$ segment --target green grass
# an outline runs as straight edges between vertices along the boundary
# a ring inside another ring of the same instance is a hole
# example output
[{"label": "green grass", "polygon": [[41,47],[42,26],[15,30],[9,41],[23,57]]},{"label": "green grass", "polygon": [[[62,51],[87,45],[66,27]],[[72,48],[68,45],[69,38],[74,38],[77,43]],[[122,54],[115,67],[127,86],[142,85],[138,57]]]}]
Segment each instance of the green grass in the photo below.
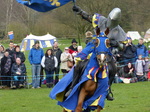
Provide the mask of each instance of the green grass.
[{"label": "green grass", "polygon": [[106,102],[106,106],[104,110],[104,112],[142,112],[140,111],[145,112],[150,112],[150,100],[149,96],[150,92],[150,82],[137,82],[139,83],[125,84],[113,84],[113,91],[115,99],[113,102]]},{"label": "green grass", "polygon": [[[12,90],[1,90],[0,93],[0,111],[3,112],[60,112],[58,111],[62,109],[60,108],[55,106],[56,102],[55,100],[51,100],[48,96],[50,89],[46,88],[41,88],[43,89],[28,89]],[[54,110],[56,111],[51,111]]]},{"label": "green grass", "polygon": [[[57,101],[55,100],[50,99],[49,96],[48,96],[51,90],[51,89],[46,88],[45,84],[44,86],[43,84],[41,89],[27,89],[7,90],[0,90],[0,111],[3,112],[62,112],[62,108],[61,107],[57,105]],[[139,83],[125,84],[113,84],[112,88],[114,95],[115,100],[113,101],[108,101],[104,102],[106,103],[104,110],[102,112],[146,112],[150,112],[150,82],[137,82]]]}]

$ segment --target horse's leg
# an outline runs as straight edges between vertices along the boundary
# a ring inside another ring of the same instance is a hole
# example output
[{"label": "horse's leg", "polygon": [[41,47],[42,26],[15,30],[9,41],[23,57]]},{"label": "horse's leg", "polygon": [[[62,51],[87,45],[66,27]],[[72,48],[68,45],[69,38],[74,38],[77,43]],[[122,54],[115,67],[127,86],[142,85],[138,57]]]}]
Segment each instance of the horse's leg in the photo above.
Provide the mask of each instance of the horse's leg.
[{"label": "horse's leg", "polygon": [[93,95],[97,87],[97,84],[93,81],[91,80],[87,80],[89,81],[86,81],[83,85],[79,95],[78,101],[78,105],[77,106],[75,112],[82,112],[82,106],[86,96],[89,95]]},{"label": "horse's leg", "polygon": [[[114,100],[113,95],[111,90],[111,86],[114,80],[115,76],[117,72],[117,68],[115,64],[113,59],[112,58],[108,64],[108,68],[109,74],[108,73],[109,77],[109,82],[108,82],[110,87],[108,93],[107,97],[106,95],[107,100],[112,101]],[[111,95],[112,95],[112,96],[111,97]]]},{"label": "horse's leg", "polygon": [[63,111],[63,112],[67,112],[64,108]]},{"label": "horse's leg", "polygon": [[83,87],[80,92],[78,100],[78,102],[75,112],[82,112],[82,105],[84,101],[84,100],[88,93],[85,91],[84,87]]},{"label": "horse's leg", "polygon": [[102,109],[99,105],[97,108],[97,112],[100,112]]}]

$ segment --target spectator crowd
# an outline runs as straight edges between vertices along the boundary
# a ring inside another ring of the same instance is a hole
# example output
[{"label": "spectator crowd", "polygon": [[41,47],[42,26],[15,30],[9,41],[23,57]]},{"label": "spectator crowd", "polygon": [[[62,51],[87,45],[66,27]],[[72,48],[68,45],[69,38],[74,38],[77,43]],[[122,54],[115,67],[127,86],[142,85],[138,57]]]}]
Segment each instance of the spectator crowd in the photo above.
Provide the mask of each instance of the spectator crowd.
[{"label": "spectator crowd", "polygon": [[[78,42],[74,39],[73,39],[70,46],[66,46],[63,51],[59,48],[59,45],[57,41],[54,42],[52,48],[48,48],[44,54],[44,50],[40,47],[39,41],[35,41],[35,42],[32,48],[29,53],[28,58],[30,65],[31,63],[32,75],[32,87],[33,89],[37,88],[41,88],[42,81],[44,80],[44,82],[48,88],[52,88],[60,79],[59,80],[60,69],[63,74],[63,76],[70,71],[75,62],[75,57],[78,53],[82,51],[82,46],[77,46]],[[115,57],[118,70],[114,82],[119,83],[131,83],[141,81],[145,81],[150,80],[150,69],[149,52],[147,48],[144,44],[143,38],[139,39],[139,41],[137,45],[133,45],[131,37],[127,37],[127,41],[128,42],[124,43],[123,50],[116,53],[114,56]],[[0,45],[0,88],[14,88],[12,89],[20,88],[24,87],[24,84],[27,79],[27,72],[25,64],[26,59],[24,53],[20,51],[20,46],[18,45],[14,46],[14,42],[10,41],[9,46],[9,48],[5,49],[3,45]],[[45,81],[43,78],[43,69],[45,72]]]},{"label": "spectator crowd", "polygon": [[138,44],[136,45],[133,44],[132,41],[131,37],[127,37],[127,42],[128,43],[124,44],[124,50],[119,53],[117,58],[118,62],[117,62],[119,67],[118,74],[117,72],[115,82],[118,83],[118,82],[131,83],[139,81],[144,81],[148,80],[148,73],[150,70],[149,52],[144,43],[143,38],[140,38]]}]

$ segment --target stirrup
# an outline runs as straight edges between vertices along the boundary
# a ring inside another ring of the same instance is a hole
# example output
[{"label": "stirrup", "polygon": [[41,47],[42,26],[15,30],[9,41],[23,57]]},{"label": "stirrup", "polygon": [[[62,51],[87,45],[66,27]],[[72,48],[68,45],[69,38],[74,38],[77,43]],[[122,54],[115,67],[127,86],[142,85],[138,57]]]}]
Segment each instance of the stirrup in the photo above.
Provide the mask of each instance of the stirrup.
[{"label": "stirrup", "polygon": [[107,100],[112,101],[114,100],[113,95],[111,93],[112,96],[109,95],[111,94],[109,94],[106,96]]}]

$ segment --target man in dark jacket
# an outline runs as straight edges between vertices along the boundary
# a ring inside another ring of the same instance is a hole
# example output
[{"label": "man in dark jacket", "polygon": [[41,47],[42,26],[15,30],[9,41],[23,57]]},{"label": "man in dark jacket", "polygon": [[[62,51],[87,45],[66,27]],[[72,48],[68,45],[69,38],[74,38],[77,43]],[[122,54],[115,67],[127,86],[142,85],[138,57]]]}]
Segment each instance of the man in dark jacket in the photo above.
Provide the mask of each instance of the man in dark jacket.
[{"label": "man in dark jacket", "polygon": [[58,43],[56,40],[53,44],[53,48],[52,48],[54,55],[55,56],[56,56],[58,62],[58,66],[56,68],[54,72],[55,74],[55,80],[54,84],[56,85],[59,80],[59,76],[60,66],[61,60],[60,59],[62,52],[63,51],[59,48]]},{"label": "man in dark jacket", "polygon": [[77,42],[74,38],[72,41],[72,44],[69,48],[69,53],[73,55],[74,56],[76,56],[78,52],[77,47]]},{"label": "man in dark jacket", "polygon": [[132,41],[131,37],[127,37],[128,42],[127,43],[124,47],[123,53],[125,54],[123,54],[124,60],[124,64],[126,64],[130,62],[133,63],[135,63],[136,51],[136,47],[132,42]]},{"label": "man in dark jacket", "polygon": [[24,81],[25,81],[24,78],[26,72],[26,68],[24,63],[21,63],[21,59],[20,58],[16,58],[16,62],[12,65],[11,72],[12,77],[13,75],[13,84],[12,88],[15,88],[13,89],[20,87],[20,88],[23,87]]},{"label": "man in dark jacket", "polygon": [[14,52],[14,43],[11,41],[10,40],[9,46],[10,47],[5,50],[8,51],[10,56],[12,56]]},{"label": "man in dark jacket", "polygon": [[21,46],[17,45],[14,50],[14,54],[12,56],[12,60],[14,64],[16,62],[16,58],[20,58],[22,63],[25,62],[25,57],[24,53],[20,52],[20,47]]},{"label": "man in dark jacket", "polygon": [[10,76],[11,78],[11,72],[12,60],[10,56],[8,51],[5,51],[4,56],[1,60],[1,70],[2,82],[2,86],[6,87],[4,86],[10,87],[10,83],[11,79]]}]

